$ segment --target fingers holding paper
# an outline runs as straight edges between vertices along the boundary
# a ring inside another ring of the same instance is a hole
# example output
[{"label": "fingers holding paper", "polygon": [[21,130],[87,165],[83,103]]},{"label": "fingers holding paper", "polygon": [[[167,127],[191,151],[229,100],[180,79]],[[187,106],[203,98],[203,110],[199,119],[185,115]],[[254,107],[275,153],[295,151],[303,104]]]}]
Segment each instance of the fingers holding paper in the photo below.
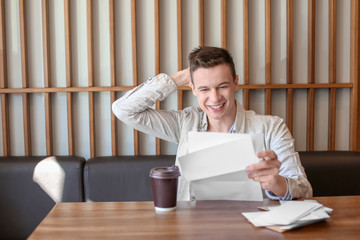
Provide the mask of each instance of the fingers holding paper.
[{"label": "fingers holding paper", "polygon": [[266,151],[258,152],[257,157],[264,160],[255,164],[249,165],[246,169],[249,178],[254,180],[260,182],[263,189],[268,190],[272,192],[278,196],[285,196],[287,188],[285,178],[279,175],[279,170],[282,163],[277,159],[277,155],[271,149]]}]

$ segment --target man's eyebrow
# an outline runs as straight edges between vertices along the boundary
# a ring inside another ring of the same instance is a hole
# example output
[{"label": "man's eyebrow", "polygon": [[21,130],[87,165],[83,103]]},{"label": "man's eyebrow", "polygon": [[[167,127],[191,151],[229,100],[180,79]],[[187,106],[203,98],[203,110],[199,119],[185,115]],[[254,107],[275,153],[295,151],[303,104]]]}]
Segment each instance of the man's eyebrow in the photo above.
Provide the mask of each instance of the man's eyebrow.
[{"label": "man's eyebrow", "polygon": [[225,85],[229,85],[231,83],[227,81],[221,83],[217,86]]},{"label": "man's eyebrow", "polygon": [[208,89],[210,87],[206,86],[198,86],[197,89]]},{"label": "man's eyebrow", "polygon": [[[218,87],[224,85],[228,85],[231,83],[227,81],[225,81],[220,83],[216,86]],[[210,87],[206,85],[204,86],[198,86],[197,89],[206,89]]]}]

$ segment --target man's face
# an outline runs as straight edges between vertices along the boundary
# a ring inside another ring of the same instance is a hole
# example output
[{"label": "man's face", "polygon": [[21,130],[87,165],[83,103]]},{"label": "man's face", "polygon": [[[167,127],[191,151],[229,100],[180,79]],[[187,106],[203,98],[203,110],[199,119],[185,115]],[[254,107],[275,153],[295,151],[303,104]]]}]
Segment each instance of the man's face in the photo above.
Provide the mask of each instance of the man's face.
[{"label": "man's face", "polygon": [[200,68],[193,72],[193,84],[192,88],[193,94],[197,97],[198,103],[201,109],[208,115],[209,121],[216,120],[229,120],[233,121],[236,113],[235,98],[235,93],[238,80],[238,76],[236,76],[235,82],[232,76],[229,66],[225,64],[221,64],[211,68]]}]

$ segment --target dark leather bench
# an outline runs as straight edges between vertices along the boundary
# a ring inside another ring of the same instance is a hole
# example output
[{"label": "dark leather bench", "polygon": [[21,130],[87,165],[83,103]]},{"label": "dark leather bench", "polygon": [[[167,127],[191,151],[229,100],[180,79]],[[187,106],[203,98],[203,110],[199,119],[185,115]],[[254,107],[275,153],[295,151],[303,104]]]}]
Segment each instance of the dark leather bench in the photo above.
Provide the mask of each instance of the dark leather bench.
[{"label": "dark leather bench", "polygon": [[[45,159],[50,160],[46,157],[0,157],[0,239],[26,239],[54,205],[56,201],[72,202],[89,201],[151,201],[152,197],[149,172],[154,167],[174,165],[175,155],[163,155],[161,156],[121,156],[92,158],[86,161],[81,157],[60,156],[52,159],[52,165],[46,165]],[[314,152],[299,152],[301,160],[313,189],[314,196],[360,195],[360,185],[357,177],[360,171],[360,152],[342,151],[316,151]],[[57,198],[45,191],[42,182],[52,187],[49,189],[58,193]],[[55,182],[63,177],[63,182]]]},{"label": "dark leather bench", "polygon": [[[163,166],[171,166],[175,161],[175,155],[170,155],[166,156],[129,156],[99,157],[90,159],[86,162],[84,170],[85,196],[85,201],[145,201],[152,200],[149,172],[152,167]],[[299,153],[301,161],[311,185],[312,184],[314,196],[330,196],[353,195],[360,195],[360,184],[358,184],[358,175],[360,172],[360,152],[342,151],[315,151],[309,152],[305,151]]]},{"label": "dark leather bench", "polygon": [[359,180],[360,168],[360,152],[344,151],[316,151],[310,152],[299,152],[300,158],[308,178],[313,188],[313,196],[335,196],[356,195],[360,195],[360,184]]},{"label": "dark leather bench", "polygon": [[149,175],[151,168],[162,166],[172,166],[175,162],[175,155],[162,155],[160,156],[125,156],[103,157],[92,158],[87,161],[84,168],[85,198],[86,201],[152,201],[152,195]]}]

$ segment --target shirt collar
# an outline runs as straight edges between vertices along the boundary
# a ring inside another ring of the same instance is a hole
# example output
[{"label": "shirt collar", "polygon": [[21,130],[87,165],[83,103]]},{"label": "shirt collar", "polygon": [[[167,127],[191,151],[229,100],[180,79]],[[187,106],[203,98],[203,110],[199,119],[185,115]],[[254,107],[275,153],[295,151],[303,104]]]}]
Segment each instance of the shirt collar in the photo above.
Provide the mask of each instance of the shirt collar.
[{"label": "shirt collar", "polygon": [[[235,121],[232,126],[230,130],[230,133],[245,133],[245,110],[237,100],[236,101],[236,106],[237,110],[236,114]],[[208,128],[208,125],[207,116],[205,112],[202,112],[203,114],[201,123],[198,131],[201,132],[206,132]]]}]

